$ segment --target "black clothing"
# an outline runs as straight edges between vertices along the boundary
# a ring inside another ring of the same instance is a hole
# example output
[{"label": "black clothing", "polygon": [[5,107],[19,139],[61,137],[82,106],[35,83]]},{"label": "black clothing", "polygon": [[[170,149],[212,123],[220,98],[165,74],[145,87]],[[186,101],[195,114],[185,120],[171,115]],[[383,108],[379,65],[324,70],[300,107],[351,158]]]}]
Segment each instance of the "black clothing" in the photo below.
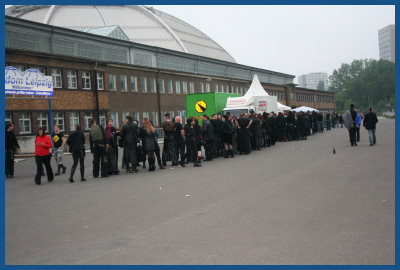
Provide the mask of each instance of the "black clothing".
[{"label": "black clothing", "polygon": [[80,131],[76,131],[74,132],[73,132],[69,135],[67,140],[66,142],[69,146],[70,152],[72,153],[79,150],[85,150],[85,138],[84,134]]},{"label": "black clothing", "polygon": [[52,155],[50,154],[46,156],[35,156],[36,166],[37,164],[37,170],[35,178],[35,183],[39,185],[41,184],[42,168],[43,164],[45,165],[47,176],[48,181],[50,182],[54,180],[54,177],[52,169],[50,163]]},{"label": "black clothing", "polygon": [[250,151],[250,139],[249,132],[247,128],[250,122],[250,119],[246,118],[239,118],[238,121],[238,151],[240,154],[243,153],[248,154]]},{"label": "black clothing", "polygon": [[137,129],[138,129],[137,125],[132,122],[127,122],[122,128],[120,135],[124,150],[123,153],[123,161],[127,170],[130,171],[131,169],[135,171],[137,166],[138,161],[137,152],[137,141],[138,133]]},{"label": "black clothing", "polygon": [[162,155],[162,161],[164,166],[165,166],[167,161],[172,161],[173,165],[177,163],[177,159],[175,145],[175,137],[176,135],[174,130],[175,126],[173,122],[167,121],[162,124],[162,127],[164,131],[164,143]]},{"label": "black clothing", "polygon": [[356,127],[355,120],[356,122],[357,113],[354,109],[350,109],[350,113],[352,118],[353,126],[353,127],[349,129],[350,141],[351,145],[357,145],[356,142]]},{"label": "black clothing", "polygon": [[214,127],[211,121],[209,120],[204,120],[203,123],[203,134],[204,142],[205,154],[206,160],[211,160],[213,159],[213,155],[215,155],[214,148],[215,143],[216,139],[216,135],[214,131]]},{"label": "black clothing", "polygon": [[105,130],[107,141],[107,145],[108,143],[109,147],[107,150],[106,148],[108,173],[111,174],[118,174],[119,170],[118,169],[118,134],[115,128],[116,127],[112,127],[106,126]]},{"label": "black clothing", "polygon": [[[176,158],[177,162],[179,160],[180,165],[184,164],[185,156],[184,158],[185,152],[185,142],[183,136],[182,138],[181,130],[183,130],[183,127],[181,123],[177,122],[175,123],[174,136],[175,142]],[[180,161],[179,159],[180,156]]]},{"label": "black clothing", "polygon": [[194,162],[194,166],[198,166],[197,155],[197,151],[195,143],[195,137],[196,135],[194,127],[190,126],[191,125],[186,124],[184,128],[186,140],[186,144],[187,152],[186,157],[188,161],[191,160]]},{"label": "black clothing", "polygon": [[363,126],[368,130],[376,129],[376,124],[378,121],[376,114],[373,112],[369,112],[364,116]]},{"label": "black clothing", "polygon": [[16,150],[20,148],[19,144],[13,131],[5,131],[5,172],[6,176],[13,176],[14,174],[14,154]]},{"label": "black clothing", "polygon": [[61,147],[62,145],[62,138],[64,137],[64,133],[62,132],[57,133],[59,134],[53,134],[52,137],[53,145],[55,149],[56,147],[56,149]]},{"label": "black clothing", "polygon": [[155,153],[156,149],[155,134],[154,132],[148,132],[143,126],[139,131],[139,136],[142,140],[142,143],[143,151],[148,158],[149,166],[149,171],[154,171],[155,169]]},{"label": "black clothing", "polygon": [[81,180],[85,181],[84,180],[84,166],[85,150],[78,150],[80,149],[76,150],[72,153],[73,160],[73,164],[71,168],[71,171],[69,179],[72,183],[73,180],[73,177],[79,161],[80,165],[80,168]]},{"label": "black clothing", "polygon": [[108,170],[105,157],[106,155],[106,135],[104,129],[99,125],[101,129],[102,136],[97,140],[94,141],[92,138],[92,131],[94,127],[95,126],[92,126],[90,134],[90,147],[91,151],[93,154],[93,174],[94,178],[99,176],[99,172],[101,169],[101,177],[105,177],[108,176]]},{"label": "black clothing", "polygon": [[233,127],[232,123],[229,121],[224,121],[226,122],[222,122],[221,134],[222,136],[222,142],[225,143],[232,145],[232,141]]}]

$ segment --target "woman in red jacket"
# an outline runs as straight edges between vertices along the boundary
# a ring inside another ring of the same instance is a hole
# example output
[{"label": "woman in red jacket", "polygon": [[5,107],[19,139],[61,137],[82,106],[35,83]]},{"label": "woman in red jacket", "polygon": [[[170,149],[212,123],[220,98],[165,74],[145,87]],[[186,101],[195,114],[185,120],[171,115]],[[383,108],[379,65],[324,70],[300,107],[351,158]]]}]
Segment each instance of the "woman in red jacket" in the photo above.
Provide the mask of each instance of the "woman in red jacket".
[{"label": "woman in red jacket", "polygon": [[42,168],[42,164],[44,164],[46,168],[47,176],[49,182],[53,181],[54,177],[52,169],[50,163],[52,154],[51,156],[50,150],[52,147],[52,145],[50,137],[45,134],[45,127],[39,127],[38,136],[36,137],[35,146],[35,157],[37,168],[37,172],[35,178],[35,183],[40,186],[41,182]]}]

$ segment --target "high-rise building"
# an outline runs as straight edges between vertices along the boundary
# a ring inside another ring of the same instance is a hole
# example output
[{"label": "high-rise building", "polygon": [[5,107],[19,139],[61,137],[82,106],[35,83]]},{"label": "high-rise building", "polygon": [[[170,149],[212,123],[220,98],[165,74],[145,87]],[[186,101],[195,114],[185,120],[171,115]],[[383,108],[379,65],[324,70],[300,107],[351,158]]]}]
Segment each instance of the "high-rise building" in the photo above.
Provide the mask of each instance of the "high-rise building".
[{"label": "high-rise building", "polygon": [[[302,75],[301,74],[298,78],[298,83],[299,87],[300,87],[317,90],[322,90],[326,91],[328,88],[328,74],[324,72],[315,72],[317,73],[313,73]],[[323,89],[318,89],[318,87],[321,81],[323,82]]]},{"label": "high-rise building", "polygon": [[379,30],[378,29],[379,47],[379,58],[382,59],[390,61],[394,63],[395,61],[395,25],[393,24],[394,25],[389,25]]}]

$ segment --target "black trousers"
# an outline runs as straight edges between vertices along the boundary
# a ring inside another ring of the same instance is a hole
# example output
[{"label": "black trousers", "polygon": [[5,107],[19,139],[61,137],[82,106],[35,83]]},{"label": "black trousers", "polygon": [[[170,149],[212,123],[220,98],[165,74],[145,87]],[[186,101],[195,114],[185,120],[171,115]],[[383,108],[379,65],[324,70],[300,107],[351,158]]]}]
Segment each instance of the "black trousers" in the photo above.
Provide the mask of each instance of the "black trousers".
[{"label": "black trousers", "polygon": [[108,175],[108,169],[104,159],[105,155],[106,155],[105,146],[101,145],[95,143],[95,145],[93,149],[93,175],[94,177],[98,177],[99,176],[99,172],[101,169],[101,176],[103,177]]},{"label": "black trousers", "polygon": [[84,166],[85,150],[75,150],[72,154],[73,160],[73,164],[71,168],[71,173],[70,177],[72,180],[75,171],[79,162],[80,163],[80,167],[81,179],[85,178],[84,177]]},{"label": "black trousers", "polygon": [[[181,140],[175,140],[175,146],[177,162],[178,161],[178,159],[180,164],[184,164],[185,160],[185,142],[182,138]],[[179,161],[179,157],[180,155],[180,159]]]},{"label": "black trousers", "polygon": [[54,178],[54,177],[50,162],[51,160],[52,155],[50,154],[46,156],[35,156],[36,166],[37,164],[37,170],[35,178],[35,182],[37,183],[41,183],[42,168],[43,163],[46,169],[46,170],[48,181],[52,181]]},{"label": "black trousers", "polygon": [[8,177],[10,175],[13,176],[14,174],[14,151],[12,150],[6,150],[5,153],[5,173]]},{"label": "black trousers", "polygon": [[354,127],[352,128],[350,128],[349,131],[350,142],[352,146],[356,143],[356,128]]},{"label": "black trousers", "polygon": [[358,143],[360,140],[360,127],[357,128],[356,126],[356,139]]},{"label": "black trousers", "polygon": [[205,140],[204,143],[205,152],[205,156],[206,160],[212,160],[213,158],[213,154],[212,149],[214,144],[214,140]]},{"label": "black trousers", "polygon": [[188,162],[191,161],[193,161],[195,165],[198,164],[197,157],[197,149],[194,141],[186,141],[187,154],[187,158]]}]

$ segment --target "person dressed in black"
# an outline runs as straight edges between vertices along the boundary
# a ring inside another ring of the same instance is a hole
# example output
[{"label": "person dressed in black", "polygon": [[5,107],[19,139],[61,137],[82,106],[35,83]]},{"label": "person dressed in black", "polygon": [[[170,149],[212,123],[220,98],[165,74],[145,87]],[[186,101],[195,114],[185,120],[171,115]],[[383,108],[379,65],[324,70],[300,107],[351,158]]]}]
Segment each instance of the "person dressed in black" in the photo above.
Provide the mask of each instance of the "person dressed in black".
[{"label": "person dressed in black", "polygon": [[283,113],[278,113],[278,115],[276,119],[276,124],[278,132],[278,138],[280,142],[284,142],[286,140],[285,136],[286,130],[286,119],[284,117]]},{"label": "person dressed in black", "polygon": [[168,165],[165,163],[172,160],[172,166],[177,166],[178,164],[177,158],[176,155],[175,143],[174,132],[174,123],[170,121],[170,116],[167,112],[167,114],[165,114],[165,122],[162,123],[162,127],[164,131],[164,143],[162,155],[162,165],[164,166]]},{"label": "person dressed in black", "polygon": [[124,149],[124,155],[123,159],[125,163],[125,167],[128,173],[131,172],[137,172],[137,168],[138,163],[137,158],[137,145],[138,133],[138,129],[137,125],[132,122],[132,117],[128,115],[125,120],[125,124],[124,124],[120,133],[121,138]]},{"label": "person dressed in black", "polygon": [[72,164],[69,180],[71,183],[74,182],[73,177],[79,161],[80,165],[81,182],[82,181],[87,181],[84,177],[84,173],[85,167],[84,169],[85,147],[85,137],[82,131],[81,132],[81,127],[78,123],[76,126],[75,132],[72,132],[69,136],[66,142],[68,145],[73,158],[73,166]]},{"label": "person dressed in black", "polygon": [[261,131],[262,143],[262,147],[266,147],[267,143],[267,119],[266,121],[267,113],[265,112],[263,112],[263,114],[261,118]]},{"label": "person dressed in black", "polygon": [[[180,166],[185,167],[185,140],[183,127],[181,123],[181,119],[180,115],[175,117],[174,130],[174,139],[175,143],[176,157],[179,162]],[[180,156],[180,161],[179,159]]]},{"label": "person dressed in black", "polygon": [[224,158],[229,158],[229,156],[233,158],[234,158],[234,156],[232,142],[233,126],[231,120],[230,122],[228,118],[225,114],[222,118],[222,128],[221,130],[222,140],[224,144],[224,148],[225,152],[224,153]]},{"label": "person dressed in black", "polygon": [[193,119],[194,123],[195,139],[196,153],[197,161],[200,165],[202,158],[202,152],[201,148],[203,144],[204,146],[203,135],[203,130],[201,126],[199,125],[197,117]]},{"label": "person dressed in black", "polygon": [[106,139],[109,146],[107,150],[107,154],[108,162],[107,161],[108,168],[108,173],[111,174],[115,174],[115,175],[119,174],[118,165],[118,138],[119,134],[113,125],[113,120],[109,119],[105,128]]},{"label": "person dressed in black", "polygon": [[14,154],[17,149],[19,153],[21,150],[16,137],[13,130],[14,130],[14,125],[11,123],[7,123],[5,127],[6,131],[5,132],[5,174],[7,178],[13,178],[14,174]]},{"label": "person dressed in black", "polygon": [[304,114],[305,113],[301,112],[297,114],[297,118],[296,122],[297,132],[298,136],[296,137],[300,140],[304,140],[306,139],[305,128],[305,123]]},{"label": "person dressed in black", "polygon": [[319,132],[322,133],[323,133],[324,129],[323,120],[323,116],[322,112],[320,112],[317,117],[318,129]]},{"label": "person dressed in black", "polygon": [[201,167],[201,165],[197,160],[197,151],[195,143],[195,139],[196,133],[194,127],[195,122],[194,122],[192,117],[191,117],[187,119],[187,123],[184,128],[187,152],[186,158],[189,160],[192,159],[194,163],[194,167]]},{"label": "person dressed in black", "polygon": [[252,122],[251,127],[250,127],[253,139],[252,149],[255,150],[261,150],[261,122],[258,116],[255,112],[253,112],[252,117]]},{"label": "person dressed in black", "polygon": [[[158,142],[159,135],[156,129],[154,129],[155,139],[154,137],[155,145],[155,152],[154,152],[160,169],[167,169],[162,165],[161,152]],[[153,122],[150,120],[151,125],[153,126]]]},{"label": "person dressed in black", "polygon": [[105,163],[106,149],[109,147],[107,143],[104,129],[99,125],[97,123],[95,119],[91,119],[90,138],[90,149],[93,156],[93,177],[97,178],[99,175],[99,171],[101,171],[101,177],[103,178],[108,177],[108,170],[106,162]]},{"label": "person dressed in black", "polygon": [[329,110],[326,114],[326,129],[329,130],[331,129],[331,113],[330,115]]},{"label": "person dressed in black", "polygon": [[148,158],[149,167],[149,171],[155,171],[155,152],[156,148],[155,143],[155,134],[154,129],[149,119],[145,118],[143,120],[143,127],[140,128],[139,132],[139,136],[142,140],[143,146],[143,150],[146,155]]},{"label": "person dressed in black", "polygon": [[213,148],[215,143],[216,137],[216,135],[214,131],[214,127],[209,119],[207,115],[204,114],[202,117],[203,123],[203,134],[205,153],[205,157],[206,157],[205,161],[212,161],[213,159]]},{"label": "person dressed in black", "polygon": [[56,176],[60,175],[61,168],[63,175],[66,171],[66,167],[63,165],[64,147],[66,142],[66,138],[64,137],[64,133],[60,131],[59,126],[55,124],[54,129],[54,134],[50,137],[52,137],[53,148],[53,152],[57,165],[57,171],[54,176]]},{"label": "person dressed in black", "polygon": [[252,121],[243,114],[242,114],[238,120],[238,150],[240,155],[242,154],[246,154],[246,155],[250,153],[250,142],[249,129],[251,125]]},{"label": "person dressed in black", "polygon": [[354,104],[351,104],[350,107],[350,116],[351,124],[349,130],[349,134],[351,146],[357,146],[356,139],[356,123],[357,113],[355,109],[354,108]]},{"label": "person dressed in black", "polygon": [[296,140],[296,128],[295,117],[291,110],[288,114],[286,121],[287,119],[287,136],[289,141]]},{"label": "person dressed in black", "polygon": [[269,119],[270,117],[271,135],[271,145],[275,145],[276,141],[278,137],[278,131],[277,124],[276,115],[273,111],[272,113],[271,111]]},{"label": "person dressed in black", "polygon": [[365,116],[364,118],[363,125],[365,127],[368,132],[369,136],[370,146],[376,144],[376,136],[375,132],[376,128],[376,124],[378,121],[378,119],[375,113],[373,112],[371,107],[370,106],[369,111]]}]

